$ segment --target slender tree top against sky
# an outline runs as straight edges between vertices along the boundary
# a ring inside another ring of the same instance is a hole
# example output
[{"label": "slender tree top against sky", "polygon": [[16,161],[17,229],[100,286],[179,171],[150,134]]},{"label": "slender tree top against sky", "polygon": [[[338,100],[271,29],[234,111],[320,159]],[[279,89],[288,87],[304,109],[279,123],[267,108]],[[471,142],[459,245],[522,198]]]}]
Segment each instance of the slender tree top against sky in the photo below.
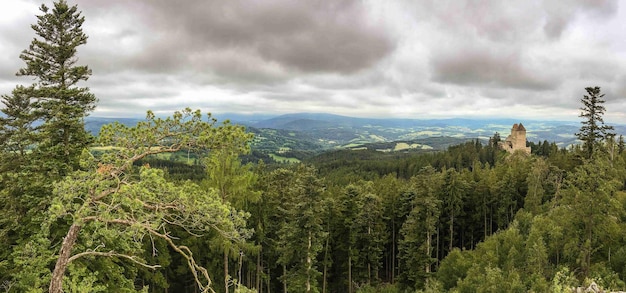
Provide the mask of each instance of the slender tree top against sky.
[{"label": "slender tree top against sky", "polygon": [[612,131],[615,127],[604,124],[604,117],[606,109],[603,105],[605,103],[604,96],[601,92],[600,87],[589,87],[585,88],[587,93],[581,100],[582,104],[580,117],[582,118],[580,132],[575,134],[583,143],[583,145],[587,158],[592,158],[601,141],[604,141],[616,135]]},{"label": "slender tree top against sky", "polygon": [[[183,5],[169,1],[98,1],[70,0],[68,5],[79,4],[87,20],[83,25],[90,42],[78,52],[79,63],[90,65],[95,74],[86,84],[100,100],[95,116],[141,116],[146,108],[169,113],[183,105],[218,113],[230,112],[251,113],[327,112],[352,116],[425,118],[440,117],[503,117],[577,120],[580,89],[591,84],[600,86],[605,94],[608,122],[626,122],[626,48],[622,29],[626,24],[626,4],[615,0],[595,1],[520,1],[513,3],[492,0],[476,3],[469,1],[305,1],[271,0],[254,1],[254,5],[242,0],[211,2],[192,0]],[[42,2],[49,5],[51,1],[14,0],[0,2],[0,57],[0,92],[8,93],[20,80],[13,75],[20,65],[15,58],[34,36],[29,28]]]}]

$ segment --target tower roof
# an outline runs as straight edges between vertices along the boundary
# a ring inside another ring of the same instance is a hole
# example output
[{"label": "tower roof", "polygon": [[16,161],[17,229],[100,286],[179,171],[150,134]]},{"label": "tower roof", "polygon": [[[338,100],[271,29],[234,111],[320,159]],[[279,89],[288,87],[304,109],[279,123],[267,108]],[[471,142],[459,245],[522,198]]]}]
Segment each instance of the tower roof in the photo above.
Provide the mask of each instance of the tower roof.
[{"label": "tower roof", "polygon": [[518,131],[526,131],[526,130],[522,123],[519,123],[518,127],[517,128]]}]

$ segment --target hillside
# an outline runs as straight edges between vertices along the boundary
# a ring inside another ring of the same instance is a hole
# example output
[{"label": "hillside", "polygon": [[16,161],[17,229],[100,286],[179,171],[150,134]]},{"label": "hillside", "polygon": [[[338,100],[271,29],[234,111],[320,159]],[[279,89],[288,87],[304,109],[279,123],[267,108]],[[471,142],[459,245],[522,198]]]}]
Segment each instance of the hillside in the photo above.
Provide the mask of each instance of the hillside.
[{"label": "hillside", "polygon": [[[497,132],[502,138],[506,138],[513,124],[521,122],[526,126],[528,141],[538,143],[545,141],[554,142],[560,147],[567,147],[578,142],[574,134],[579,130],[580,123],[568,121],[522,121],[511,119],[463,119],[459,118],[449,119],[380,119],[358,118],[322,113],[299,113],[276,116],[266,115],[246,115],[225,113],[215,115],[220,121],[229,120],[233,123],[243,125],[255,135],[251,145],[253,150],[282,161],[297,161],[323,151],[340,149],[357,150],[365,149],[386,152],[408,152],[438,150],[443,150],[451,145],[478,138],[484,143]],[[129,126],[137,123],[141,119],[87,117],[86,126],[89,131],[96,135],[102,125],[116,121]],[[616,134],[626,133],[626,125],[615,125]]]}]

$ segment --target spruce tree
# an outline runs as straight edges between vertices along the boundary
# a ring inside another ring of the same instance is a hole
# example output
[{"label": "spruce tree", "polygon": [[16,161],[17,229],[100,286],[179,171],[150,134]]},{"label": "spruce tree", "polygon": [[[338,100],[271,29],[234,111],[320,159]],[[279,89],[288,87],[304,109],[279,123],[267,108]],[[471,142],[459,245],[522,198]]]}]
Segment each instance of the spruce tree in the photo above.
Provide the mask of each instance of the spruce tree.
[{"label": "spruce tree", "polygon": [[35,82],[28,86],[17,86],[10,95],[2,95],[3,116],[0,120],[0,213],[6,215],[0,222],[0,259],[7,260],[8,264],[0,267],[0,282],[4,282],[6,277],[18,273],[9,256],[15,248],[22,246],[32,234],[40,229],[44,210],[49,206],[52,195],[52,184],[78,168],[79,156],[84,148],[90,144],[91,136],[85,131],[83,118],[95,107],[96,98],[88,89],[78,87],[77,82],[88,79],[92,71],[86,66],[77,66],[77,47],[86,44],[87,37],[82,30],[84,18],[75,6],[70,6],[63,0],[54,3],[52,10],[43,4],[40,9],[43,14],[37,17],[37,24],[30,25],[36,34],[28,48],[21,53],[20,57],[25,63],[25,67],[18,70],[17,75],[31,77]]},{"label": "spruce tree", "polygon": [[84,128],[84,119],[95,107],[96,99],[94,95],[90,93],[88,88],[76,86],[78,82],[87,80],[91,74],[91,70],[86,66],[76,65],[78,59],[76,55],[78,46],[86,44],[87,38],[82,29],[84,18],[75,6],[68,6],[67,1],[61,0],[54,3],[52,10],[43,4],[40,8],[44,15],[39,15],[37,23],[31,26],[36,34],[29,47],[21,53],[20,57],[27,65],[18,71],[17,76],[34,76],[37,82],[28,88],[23,88],[23,93],[33,100],[33,111],[43,123],[39,127],[36,141],[37,147],[37,153],[49,163],[42,168],[54,177],[62,177],[78,166],[78,157],[83,149],[91,143],[91,137]]},{"label": "spruce tree", "polygon": [[299,165],[292,172],[292,178],[287,190],[282,190],[287,196],[285,206],[285,222],[278,232],[278,251],[280,255],[277,262],[285,267],[284,283],[289,292],[319,292],[318,280],[323,274],[319,271],[321,263],[319,256],[323,249],[327,233],[324,229],[324,216],[325,203],[323,198],[324,182],[317,177],[315,168]]},{"label": "spruce tree", "polygon": [[583,149],[586,158],[591,159],[597,148],[599,142],[606,139],[614,134],[610,132],[614,128],[604,124],[603,116],[606,109],[603,105],[606,102],[603,100],[604,94],[601,94],[600,87],[589,87],[585,88],[588,94],[581,99],[583,106],[579,109],[582,111],[579,117],[583,118],[582,125],[579,132],[575,134],[583,143]]},{"label": "spruce tree", "polygon": [[[30,219],[29,214],[37,217],[48,204],[52,183],[60,179],[78,167],[78,158],[83,149],[91,143],[91,136],[85,131],[83,118],[95,107],[96,97],[86,89],[75,86],[79,81],[88,79],[91,72],[87,66],[77,66],[76,48],[86,43],[87,37],[82,31],[83,18],[75,6],[69,7],[64,0],[54,3],[54,8],[50,9],[43,4],[40,8],[44,15],[37,16],[38,22],[31,26],[36,34],[29,47],[21,53],[20,57],[25,63],[25,67],[18,71],[17,76],[33,76],[36,82],[29,86],[17,86],[10,95],[2,95],[4,117],[0,118],[0,180],[1,196],[11,200],[20,202],[18,214]],[[28,235],[28,223],[38,226],[37,221],[32,219],[16,227],[0,225],[0,231],[20,229]]]},{"label": "spruce tree", "polygon": [[437,232],[437,228],[441,214],[442,202],[437,197],[438,190],[443,185],[441,173],[437,173],[433,168],[427,167],[411,179],[410,190],[416,194],[411,203],[412,209],[404,222],[400,231],[401,238],[398,245],[398,256],[400,267],[400,274],[399,279],[402,285],[414,289],[419,289],[424,288],[427,278],[431,276],[432,266],[436,260],[433,256],[435,249],[435,241],[433,241],[434,236]]}]

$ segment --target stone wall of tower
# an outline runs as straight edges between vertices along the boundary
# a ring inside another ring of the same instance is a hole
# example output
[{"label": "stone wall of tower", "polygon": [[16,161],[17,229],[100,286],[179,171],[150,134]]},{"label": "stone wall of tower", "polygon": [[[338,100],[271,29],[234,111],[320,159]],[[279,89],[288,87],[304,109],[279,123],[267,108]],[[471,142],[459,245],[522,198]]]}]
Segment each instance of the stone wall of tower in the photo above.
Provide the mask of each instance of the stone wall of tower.
[{"label": "stone wall of tower", "polygon": [[516,151],[521,151],[528,154],[531,152],[530,147],[526,147],[526,130],[522,124],[514,124],[511,130],[511,134],[502,142],[500,142],[500,147],[508,152],[512,153]]}]

